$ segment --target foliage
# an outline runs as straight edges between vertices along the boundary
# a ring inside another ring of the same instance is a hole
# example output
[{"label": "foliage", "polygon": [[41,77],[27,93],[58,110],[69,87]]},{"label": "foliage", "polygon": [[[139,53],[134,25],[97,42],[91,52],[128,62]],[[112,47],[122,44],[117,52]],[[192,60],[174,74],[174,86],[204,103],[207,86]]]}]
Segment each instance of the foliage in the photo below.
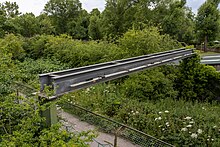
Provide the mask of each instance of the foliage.
[{"label": "foliage", "polygon": [[140,74],[140,73],[130,76],[129,78],[125,80],[122,86],[125,90],[125,94],[127,98],[128,97],[138,99],[141,101],[150,100],[158,100],[168,98],[176,98],[178,92],[173,89],[173,81],[169,80],[164,74],[157,69],[153,70],[149,70]]},{"label": "foliage", "polygon": [[170,7],[162,22],[161,21],[162,28],[164,33],[168,34],[179,41],[188,43],[192,43],[192,40],[193,42],[195,36],[194,33],[194,24],[193,19],[194,19],[193,15],[191,11],[188,7],[184,6],[186,5],[186,1],[182,0],[180,1],[174,1],[174,2],[170,4]]},{"label": "foliage", "polygon": [[6,93],[9,93],[10,92],[9,87],[11,82],[11,78],[12,80],[14,76],[13,74],[9,74],[11,73],[11,69],[15,68],[14,67],[14,65],[11,59],[12,58],[12,54],[8,53],[6,49],[1,47],[0,48],[0,73],[1,71],[0,78],[0,96]]},{"label": "foliage", "polygon": [[205,45],[205,51],[207,46],[207,41],[213,41],[216,37],[219,31],[219,11],[215,3],[211,0],[209,1],[207,1],[199,8],[198,13],[196,20],[196,27],[197,33],[199,37],[199,42],[204,41]]},{"label": "foliage", "polygon": [[25,14],[24,14],[20,16],[16,17],[13,19],[9,20],[12,26],[13,27],[14,27],[15,32],[12,33],[16,33],[20,34],[25,37],[32,37],[40,32],[40,25],[38,20],[33,13],[27,13]]},{"label": "foliage", "polygon": [[12,18],[19,15],[20,13],[18,9],[19,9],[19,7],[16,2],[13,2],[7,1],[0,4],[0,9],[5,13],[7,18]]},{"label": "foliage", "polygon": [[49,16],[43,13],[44,14],[42,14],[37,17],[38,23],[39,21],[40,33],[38,34],[45,34],[50,35],[55,33],[55,28],[52,24],[52,21],[49,17]]},{"label": "foliage", "polygon": [[[45,6],[44,11],[49,15],[52,20],[53,25],[54,25],[56,30],[56,34],[60,34],[67,33],[69,28],[70,23],[76,24],[78,18],[80,15],[82,8],[81,9],[81,4],[79,0],[49,0]],[[72,25],[71,27],[73,27]]]},{"label": "foliage", "polygon": [[149,27],[149,28],[142,30],[130,30],[124,34],[124,36],[119,39],[119,45],[123,50],[127,51],[130,56],[135,56],[147,54],[151,53],[164,51],[169,50],[171,50],[175,48],[178,48],[180,45],[169,37],[168,35],[160,35],[158,28],[154,27]]},{"label": "foliage", "polygon": [[124,33],[129,29],[131,29],[132,25],[132,21],[134,18],[135,11],[136,9],[132,6],[139,1],[135,0],[107,0],[105,9],[102,14],[102,20],[101,20],[103,36],[104,36],[109,40],[113,38],[113,39],[117,38],[116,39]]},{"label": "foliage", "polygon": [[219,96],[219,92],[218,86],[220,82],[220,76],[219,74],[214,67],[208,66],[207,66],[200,64],[200,57],[197,55],[193,56],[195,57],[184,59],[183,62],[180,64],[179,69],[179,73],[177,74],[177,78],[175,83],[175,87],[179,92],[179,97],[182,98],[187,99],[204,101],[211,100],[218,97]]},{"label": "foliage", "polygon": [[43,59],[34,60],[32,59],[27,58],[26,60],[22,62],[18,62],[16,65],[17,73],[17,79],[22,82],[31,84],[36,83],[38,86],[38,80],[39,74],[40,74],[57,71],[67,69],[68,67],[67,65],[55,60]]},{"label": "foliage", "polygon": [[44,126],[44,119],[40,115],[40,111],[43,110],[43,107],[39,105],[36,98],[28,98],[18,97],[13,94],[12,95],[8,95],[4,97],[0,97],[1,100],[0,105],[0,114],[1,119],[0,120],[0,146],[52,146],[56,145],[61,146],[74,146],[72,145],[81,146],[87,146],[86,142],[91,141],[91,137],[94,137],[94,135],[90,133],[86,133],[77,134],[69,133],[63,130],[60,130],[60,125],[55,125],[49,128]]},{"label": "foliage", "polygon": [[99,15],[100,11],[99,13],[98,9],[96,13],[94,9],[93,11],[95,12],[91,13],[92,15],[93,13],[95,14],[90,17],[90,22],[88,27],[89,31],[88,29],[89,33],[88,31],[90,37],[91,37],[92,40],[98,40],[102,38],[100,22],[100,13]]},{"label": "foliage", "polygon": [[70,67],[76,67],[86,65],[103,62],[106,61],[110,61],[116,59],[120,59],[122,56],[123,52],[114,44],[109,43],[105,42],[101,42],[91,41],[87,42],[76,40],[72,40],[70,36],[65,35],[57,36],[42,35],[40,36],[36,36],[27,40],[25,45],[24,46],[25,49],[28,54],[26,55],[29,57],[35,59],[41,58],[41,57],[53,59],[59,61],[63,63],[67,63]]},{"label": "foliage", "polygon": [[0,39],[0,46],[2,50],[8,54],[11,54],[12,55],[12,59],[17,60],[15,59],[19,60],[22,60],[24,58],[25,54],[23,47],[23,43],[24,43],[22,39],[22,37],[15,36],[14,34],[9,34],[7,35],[6,35],[4,39]]},{"label": "foliage", "polygon": [[80,112],[72,108],[67,106],[66,102],[73,104],[77,104],[83,106],[83,107],[92,111],[114,119],[137,129],[153,136],[161,139],[176,146],[184,145],[189,146],[217,146],[220,144],[219,135],[219,119],[218,114],[219,108],[217,103],[213,103],[211,104],[207,102],[201,103],[197,101],[193,102],[180,99],[181,100],[177,100],[172,98],[168,98],[156,100],[149,100],[141,101],[138,99],[125,97],[121,88],[117,86],[110,83],[108,84],[102,84],[77,92],[73,94],[66,95],[64,101],[64,109],[66,108],[68,112],[79,115],[83,119],[87,120],[91,123],[97,124],[106,128],[112,128],[111,124],[106,124],[104,120],[97,119],[97,118],[81,111]]}]

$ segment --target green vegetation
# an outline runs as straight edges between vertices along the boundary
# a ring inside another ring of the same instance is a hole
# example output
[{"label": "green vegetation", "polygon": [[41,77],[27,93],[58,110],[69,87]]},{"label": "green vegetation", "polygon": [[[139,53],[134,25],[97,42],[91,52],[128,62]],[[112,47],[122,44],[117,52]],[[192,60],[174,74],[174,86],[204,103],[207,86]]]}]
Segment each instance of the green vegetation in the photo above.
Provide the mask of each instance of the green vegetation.
[{"label": "green vegetation", "polygon": [[[13,85],[15,81],[26,83],[39,90],[38,74],[120,59],[179,48],[184,44],[200,44],[204,41],[210,41],[219,39],[219,13],[217,9],[218,1],[209,0],[202,5],[196,18],[186,5],[186,1],[166,0],[107,0],[106,9],[102,12],[95,8],[89,13],[83,9],[79,0],[51,0],[45,5],[44,12],[39,17],[31,13],[21,14],[16,3],[6,2],[0,4],[0,106],[0,146],[86,146],[94,136],[94,132],[85,132],[78,134],[69,133],[60,129],[60,124],[49,127],[44,124],[45,120],[39,113],[49,107],[51,103],[43,105],[37,97],[31,96],[27,98],[16,95]],[[200,65],[200,57],[196,55],[182,61],[179,66],[168,65],[133,74],[129,76],[66,95],[60,99],[62,104],[66,110],[87,120],[89,115],[68,110],[67,103],[76,103],[94,112],[104,115],[177,146],[220,146],[219,132],[220,128],[218,111],[220,111],[218,106],[220,78],[219,73],[213,67]]]},{"label": "green vegetation", "polygon": [[111,128],[114,126],[104,126],[107,124],[102,124],[100,120],[92,119],[92,116],[86,113],[78,112],[75,110],[69,109],[65,106],[66,102],[78,104],[92,111],[103,115],[108,116],[120,122],[124,123],[172,144],[176,146],[182,145],[191,146],[217,146],[220,144],[219,135],[219,117],[218,113],[219,109],[219,103],[212,103],[204,102],[202,103],[197,101],[193,102],[184,100],[177,100],[172,98],[168,98],[156,100],[150,100],[146,99],[142,100],[133,97],[133,98],[126,97],[122,91],[121,86],[116,86],[113,84],[104,84],[93,87],[87,89],[70,95],[65,96],[64,105],[63,104],[64,109],[67,108],[67,111],[73,114],[78,115],[83,119],[93,121],[92,123],[102,125],[106,128]]}]

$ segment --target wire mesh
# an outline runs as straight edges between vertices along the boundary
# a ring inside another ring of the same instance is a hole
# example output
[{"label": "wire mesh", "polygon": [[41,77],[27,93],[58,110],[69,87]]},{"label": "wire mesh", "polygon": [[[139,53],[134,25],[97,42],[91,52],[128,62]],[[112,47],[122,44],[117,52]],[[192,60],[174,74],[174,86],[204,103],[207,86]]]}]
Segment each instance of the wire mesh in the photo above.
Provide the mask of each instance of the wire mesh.
[{"label": "wire mesh", "polygon": [[[81,110],[80,106],[74,105],[69,103],[65,103],[61,105],[65,110],[66,111],[72,114],[79,116],[82,121],[85,121],[93,125],[97,126],[99,130],[110,134],[117,135],[120,139],[124,139],[132,143],[134,147],[138,146],[143,147],[172,147],[174,146],[170,144],[158,139],[143,132],[142,132],[130,127],[115,121],[108,118],[92,112],[82,108]],[[114,142],[111,143],[114,144]]]},{"label": "wire mesh", "polygon": [[17,93],[18,96],[22,96],[27,97],[33,96],[33,93],[37,92],[37,90],[30,86],[26,84],[18,82],[13,82],[11,85],[11,90]]}]

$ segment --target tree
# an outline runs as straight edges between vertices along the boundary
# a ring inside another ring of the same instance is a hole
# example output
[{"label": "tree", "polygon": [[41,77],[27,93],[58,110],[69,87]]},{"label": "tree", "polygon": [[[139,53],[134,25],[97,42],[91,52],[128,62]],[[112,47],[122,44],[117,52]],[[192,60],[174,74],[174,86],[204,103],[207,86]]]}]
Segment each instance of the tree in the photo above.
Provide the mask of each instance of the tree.
[{"label": "tree", "polygon": [[0,9],[4,11],[8,19],[9,18],[13,18],[21,14],[18,9],[19,9],[19,6],[15,3],[17,2],[11,2],[7,1],[1,4],[0,2]]},{"label": "tree", "polygon": [[18,10],[19,8],[17,4],[15,3],[17,2],[7,2],[7,1],[3,3],[0,3],[0,37],[4,37],[5,33],[9,33],[12,32],[13,28],[9,22],[9,20],[10,20],[19,15],[20,15],[20,12]]},{"label": "tree", "polygon": [[100,13],[99,9],[95,8],[91,10],[93,11],[90,12],[90,16],[100,16],[101,12]]},{"label": "tree", "polygon": [[73,22],[77,22],[77,18],[78,18],[82,9],[82,8],[81,4],[79,0],[52,0],[48,1],[44,8],[44,10],[52,20],[54,27],[55,25],[56,33],[58,34],[67,33],[68,31],[68,24]]},{"label": "tree", "polygon": [[80,10],[79,16],[75,19],[69,20],[69,22],[67,24],[67,33],[70,35],[75,39],[77,39],[88,40],[89,36],[88,35],[89,17],[89,15],[86,10],[82,10],[81,12]]},{"label": "tree", "polygon": [[5,29],[4,31],[5,26],[5,22],[7,19],[5,14],[3,10],[0,10],[0,37],[3,37],[5,34]]},{"label": "tree", "polygon": [[217,4],[211,0],[208,0],[199,8],[198,13],[196,20],[196,28],[197,34],[199,38],[199,41],[204,41],[204,51],[207,51],[207,45],[208,41],[211,41],[215,39],[219,32],[219,11],[217,7]]},{"label": "tree", "polygon": [[25,37],[33,37],[35,35],[40,33],[40,25],[38,20],[33,13],[27,13],[25,14],[24,14],[20,16],[18,16],[13,19],[9,20],[10,22],[10,23],[14,29],[15,32],[10,32],[12,33],[16,33],[20,34]]},{"label": "tree", "polygon": [[138,0],[107,0],[106,7],[102,14],[102,22],[101,20],[102,28],[103,35],[107,37],[108,38],[116,38],[124,33],[130,28],[132,27],[132,20],[133,20],[135,15],[134,15],[136,11],[135,7],[134,7],[137,2],[138,4]]},{"label": "tree", "polygon": [[164,33],[171,35],[174,39],[176,39],[181,42],[190,43],[192,43],[192,40],[194,40],[194,23],[193,19],[194,19],[192,12],[189,8],[184,5],[186,5],[186,1],[184,0],[182,1],[175,1],[175,2],[170,4],[170,6],[167,11],[167,14],[166,14],[161,22],[162,28]]},{"label": "tree", "polygon": [[38,20],[40,26],[38,27],[40,27],[40,31],[39,34],[48,34],[46,35],[54,34],[55,32],[55,28],[52,23],[51,18],[50,20],[49,16],[44,13],[40,15],[37,17],[37,21]]},{"label": "tree", "polygon": [[102,38],[100,24],[101,26],[100,21],[100,11],[97,9],[93,9],[91,13],[90,14],[90,22],[88,28],[88,33],[91,39],[96,40],[100,39]]}]

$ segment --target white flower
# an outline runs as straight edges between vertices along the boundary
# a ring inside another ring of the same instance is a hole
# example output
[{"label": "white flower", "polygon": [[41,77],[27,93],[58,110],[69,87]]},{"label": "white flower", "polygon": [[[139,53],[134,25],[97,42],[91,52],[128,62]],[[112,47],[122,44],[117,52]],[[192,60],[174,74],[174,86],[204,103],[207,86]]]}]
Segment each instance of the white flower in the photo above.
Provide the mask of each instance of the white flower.
[{"label": "white flower", "polygon": [[182,128],[181,131],[187,131],[189,129],[185,128]]},{"label": "white flower", "polygon": [[190,128],[192,127],[192,125],[188,125],[185,127]]},{"label": "white flower", "polygon": [[206,110],[206,108],[204,107],[201,108],[204,110]]},{"label": "white flower", "polygon": [[199,136],[195,133],[192,133],[191,136],[193,138],[197,138]]},{"label": "white flower", "polygon": [[166,130],[164,129],[163,127],[162,131]]},{"label": "white flower", "polygon": [[163,126],[161,125],[157,127],[161,128]]},{"label": "white flower", "polygon": [[136,115],[137,114],[140,112],[136,111]]},{"label": "white flower", "polygon": [[209,139],[206,140],[209,141]]},{"label": "white flower", "polygon": [[71,101],[70,103],[72,104],[74,102]]},{"label": "white flower", "polygon": [[169,113],[168,109],[167,111],[166,109],[165,113]]},{"label": "white flower", "polygon": [[135,112],[133,111],[132,109],[131,113]]},{"label": "white flower", "polygon": [[214,127],[213,125],[213,128],[217,128],[216,124]]},{"label": "white flower", "polygon": [[67,100],[70,101],[70,99]]},{"label": "white flower", "polygon": [[192,124],[196,123],[193,121],[188,122],[191,124]]},{"label": "white flower", "polygon": [[162,114],[162,112],[159,112],[159,114]]},{"label": "white flower", "polygon": [[154,119],[156,120],[154,121],[158,120],[161,120],[163,118],[159,117]]},{"label": "white flower", "polygon": [[214,139],[210,139],[213,141],[214,141]]},{"label": "white flower", "polygon": [[197,131],[199,135],[200,134],[203,132],[202,129],[198,129]]},{"label": "white flower", "polygon": [[185,118],[183,119],[189,120],[193,118],[188,116]]},{"label": "white flower", "polygon": [[169,122],[166,122],[166,125],[169,126]]}]

